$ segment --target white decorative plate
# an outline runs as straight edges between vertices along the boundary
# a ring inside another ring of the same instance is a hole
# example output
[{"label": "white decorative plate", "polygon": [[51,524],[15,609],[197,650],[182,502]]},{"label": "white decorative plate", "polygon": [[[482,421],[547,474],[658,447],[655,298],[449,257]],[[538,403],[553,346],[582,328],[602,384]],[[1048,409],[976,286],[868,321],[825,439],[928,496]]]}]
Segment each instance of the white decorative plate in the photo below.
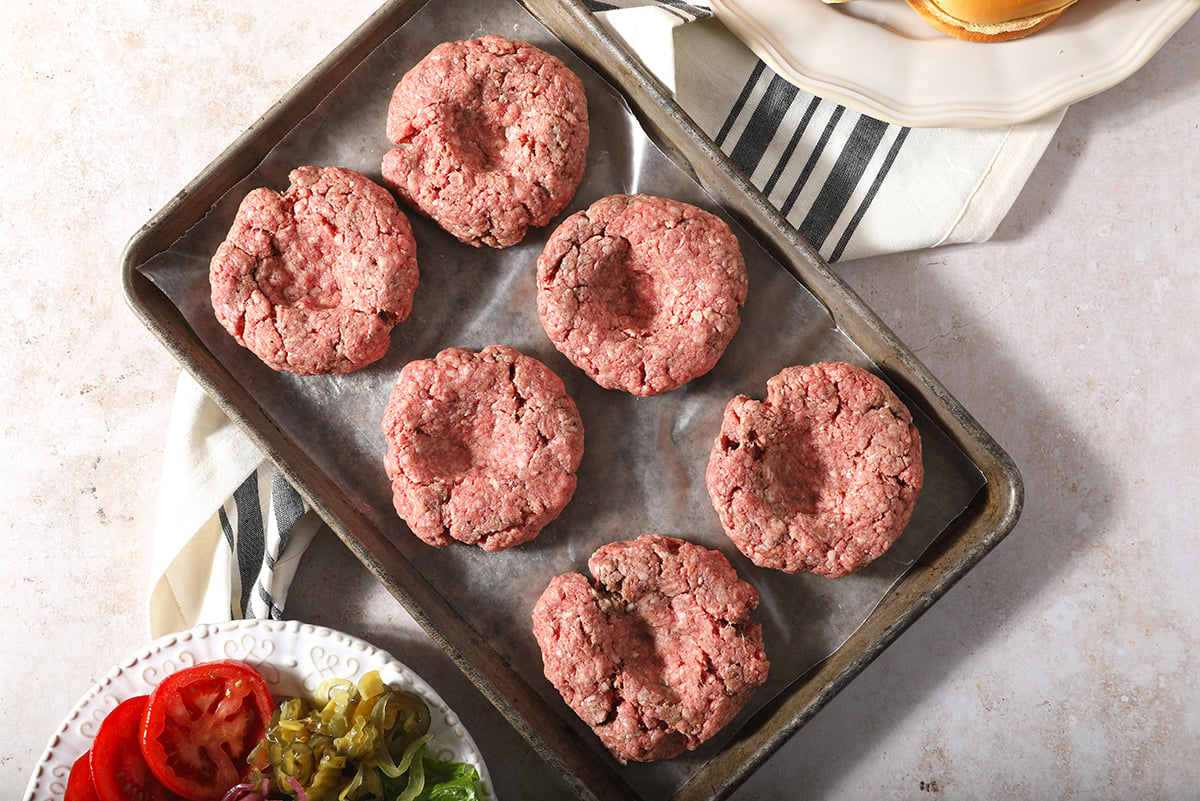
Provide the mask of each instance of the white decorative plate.
[{"label": "white decorative plate", "polygon": [[80,700],[52,737],[27,786],[25,801],[49,801],[62,798],[72,763],[88,749],[101,721],[122,699],[149,693],[164,677],[184,667],[217,659],[239,659],[253,666],[263,675],[277,700],[287,696],[311,695],[323,680],[334,677],[356,680],[371,670],[378,670],[386,683],[419,693],[428,704],[432,715],[428,752],[438,759],[470,763],[479,771],[481,796],[494,798],[488,773],[479,750],[456,715],[423,679],[384,651],[344,633],[292,621],[243,620],[199,627],[160,638],[119,663]]},{"label": "white decorative plate", "polygon": [[1139,69],[1200,6],[1200,0],[1080,0],[1052,24],[1038,33],[1010,42],[979,44],[960,41],[933,30],[902,0],[858,0],[830,5],[818,0],[710,0],[717,16],[775,71],[804,90],[884,120],[912,126],[980,127],[1011,124],[1035,119],[1111,87]]}]

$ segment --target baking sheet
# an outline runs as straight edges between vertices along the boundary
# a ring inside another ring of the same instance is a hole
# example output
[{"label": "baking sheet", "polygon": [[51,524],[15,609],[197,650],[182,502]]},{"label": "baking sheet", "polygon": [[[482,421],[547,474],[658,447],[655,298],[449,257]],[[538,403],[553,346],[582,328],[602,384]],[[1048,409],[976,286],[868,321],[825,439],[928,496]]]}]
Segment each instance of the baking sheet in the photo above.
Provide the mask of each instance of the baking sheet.
[{"label": "baking sheet", "polygon": [[[379,180],[388,99],[399,77],[437,43],[494,33],[529,41],[559,56],[583,78],[588,93],[591,128],[588,169],[573,203],[559,218],[615,192],[644,192],[677,198],[724,214],[722,199],[713,198],[654,144],[620,94],[516,2],[443,0],[425,5],[372,52],[315,110],[279,141],[257,168],[216,202],[207,215],[169,248],[138,268],[163,291],[217,362],[230,372],[281,432],[310,458],[443,596],[453,609],[580,734],[583,742],[645,798],[669,797],[698,773],[752,715],[844,643],[925,549],[966,509],[986,481],[978,468],[928,416],[911,403],[925,445],[926,485],[908,529],[891,552],[854,576],[837,580],[765,570],[749,564],[724,536],[705,489],[704,472],[725,403],[738,392],[761,398],[767,379],[785,366],[823,360],[844,360],[874,366],[823,305],[731,218],[747,259],[750,289],[741,327],[715,370],[682,388],[648,400],[599,388],[553,349],[536,316],[535,261],[552,227],[533,231],[522,244],[502,251],[465,246],[413,213],[421,277],[411,317],[393,331],[391,350],[383,360],[349,376],[303,378],[272,371],[235,343],[214,319],[208,295],[207,265],[245,193],[257,186],[285,189],[289,170],[303,164],[338,164]],[[646,532],[671,534],[723,551],[742,577],[757,587],[763,599],[757,614],[772,665],[769,680],[738,719],[698,751],[654,765],[617,765],[541,676],[541,660],[528,625],[532,605],[553,574],[586,570],[586,559],[598,545]],[[404,364],[451,346],[480,347],[505,343],[543,361],[563,379],[585,422],[585,448],[576,494],[560,518],[531,543],[494,555],[464,545],[434,550],[413,536],[393,511],[382,458],[386,447],[379,424],[394,378]]]}]

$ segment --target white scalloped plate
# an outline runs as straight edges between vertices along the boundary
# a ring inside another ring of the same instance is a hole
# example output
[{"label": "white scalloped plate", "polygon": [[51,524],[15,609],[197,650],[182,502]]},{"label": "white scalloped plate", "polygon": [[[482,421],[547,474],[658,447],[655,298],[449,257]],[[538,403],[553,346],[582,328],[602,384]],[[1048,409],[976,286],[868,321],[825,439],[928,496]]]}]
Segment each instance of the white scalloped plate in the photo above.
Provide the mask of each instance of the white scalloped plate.
[{"label": "white scalloped plate", "polygon": [[422,678],[385,652],[345,633],[292,621],[245,620],[199,627],[160,638],[122,661],[85,694],[52,737],[27,786],[25,801],[49,801],[62,798],[72,763],[89,748],[100,722],[121,700],[150,692],[166,675],[193,664],[218,659],[239,659],[255,667],[264,677],[276,698],[312,694],[323,680],[334,677],[356,680],[371,670],[378,670],[386,683],[419,693],[427,702],[432,715],[429,753],[438,759],[467,762],[479,771],[481,796],[494,798],[489,775],[479,750],[454,712]]},{"label": "white scalloped plate", "polygon": [[902,0],[858,0],[830,5],[818,0],[710,0],[718,17],[776,72],[804,90],[884,120],[910,126],[986,127],[1032,120],[1116,85],[1138,69],[1200,8],[1200,0],[1080,0],[1051,25],[1037,33],[1011,42],[979,44],[960,41],[934,31]]}]

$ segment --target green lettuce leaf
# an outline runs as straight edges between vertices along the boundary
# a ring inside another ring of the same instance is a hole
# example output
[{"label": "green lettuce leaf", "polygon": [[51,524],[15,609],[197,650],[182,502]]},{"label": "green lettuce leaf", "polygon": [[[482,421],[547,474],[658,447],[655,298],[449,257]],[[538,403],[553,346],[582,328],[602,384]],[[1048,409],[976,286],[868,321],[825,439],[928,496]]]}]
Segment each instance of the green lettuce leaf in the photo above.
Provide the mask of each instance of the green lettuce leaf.
[{"label": "green lettuce leaf", "polygon": [[[422,759],[424,771],[424,786],[413,801],[479,801],[480,797],[476,786],[479,776],[475,768],[465,763],[441,761],[426,755]],[[404,792],[408,785],[408,776],[403,776],[393,779],[383,776],[383,798],[388,799],[396,799]]]}]

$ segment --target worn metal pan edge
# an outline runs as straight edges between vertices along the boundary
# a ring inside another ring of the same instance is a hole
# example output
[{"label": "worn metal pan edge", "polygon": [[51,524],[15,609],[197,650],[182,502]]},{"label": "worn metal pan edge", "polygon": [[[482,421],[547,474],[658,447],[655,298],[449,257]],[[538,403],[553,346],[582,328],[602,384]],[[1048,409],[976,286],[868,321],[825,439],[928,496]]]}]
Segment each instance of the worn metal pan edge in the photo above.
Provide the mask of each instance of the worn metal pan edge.
[{"label": "worn metal pan edge", "polygon": [[[782,693],[778,706],[763,711],[673,796],[673,801],[716,801],[727,796],[1013,529],[1023,504],[1023,486],[1016,466],[1000,446],[748,182],[624,45],[608,35],[578,0],[520,0],[526,8],[624,92],[650,134],[775,255],[826,306],[837,321],[883,372],[938,422],[983,473],[987,482],[972,504],[897,583],[848,642]],[[616,773],[594,758],[585,744],[451,607],[365,519],[299,448],[289,441],[199,340],[174,307],[137,268],[177,239],[231,186],[255,168],[267,151],[384,39],[425,3],[393,0],[386,3],[211,163],[132,237],[121,257],[123,290],[131,310],[271,459],[353,552],[544,759],[554,767],[578,796],[585,799],[629,799],[637,796]]]}]

